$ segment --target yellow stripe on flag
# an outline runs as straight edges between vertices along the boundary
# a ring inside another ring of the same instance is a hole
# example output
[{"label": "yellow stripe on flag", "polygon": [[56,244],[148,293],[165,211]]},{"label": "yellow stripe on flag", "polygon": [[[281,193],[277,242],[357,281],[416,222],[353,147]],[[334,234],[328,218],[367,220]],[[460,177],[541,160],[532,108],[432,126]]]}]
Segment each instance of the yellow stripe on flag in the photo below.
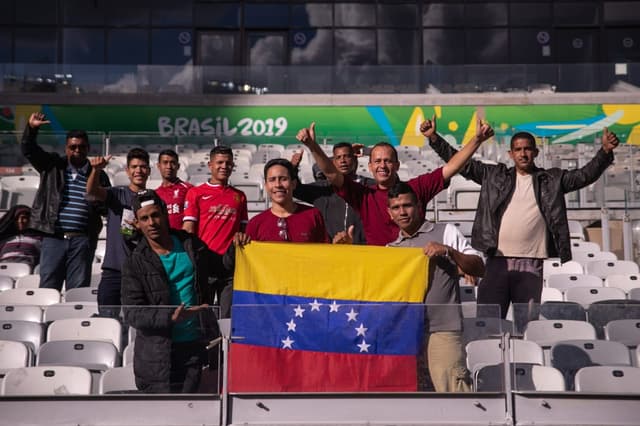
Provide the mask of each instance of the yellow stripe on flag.
[{"label": "yellow stripe on flag", "polygon": [[427,281],[428,259],[419,248],[393,248],[369,246],[252,242],[243,248],[236,249],[236,264],[234,282],[234,290],[269,294],[331,299],[352,300],[378,302],[408,302],[419,303],[423,302]]}]

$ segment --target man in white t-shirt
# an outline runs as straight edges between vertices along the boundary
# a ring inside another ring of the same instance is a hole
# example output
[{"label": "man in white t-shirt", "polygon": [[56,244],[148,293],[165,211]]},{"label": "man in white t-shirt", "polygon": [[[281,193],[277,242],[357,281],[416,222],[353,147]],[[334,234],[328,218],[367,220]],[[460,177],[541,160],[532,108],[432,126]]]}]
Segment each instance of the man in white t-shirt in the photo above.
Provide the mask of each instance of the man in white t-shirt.
[{"label": "man in white t-shirt", "polygon": [[[500,305],[501,317],[505,317],[510,303],[540,303],[543,282],[542,261],[548,257],[559,257],[562,262],[571,261],[571,250],[565,199],[565,194],[582,188],[596,181],[613,161],[613,150],[620,144],[617,136],[605,128],[602,137],[602,147],[590,162],[581,168],[574,170],[565,170],[558,168],[543,169],[536,166],[534,161],[538,153],[534,136],[526,132],[519,132],[512,136],[509,154],[514,163],[514,167],[508,167],[504,164],[491,165],[472,160],[460,171],[461,175],[482,185],[472,233],[472,247],[485,253],[487,259],[484,278],[478,289],[478,304]],[[429,143],[443,160],[448,161],[457,151],[443,139],[429,136]]]}]

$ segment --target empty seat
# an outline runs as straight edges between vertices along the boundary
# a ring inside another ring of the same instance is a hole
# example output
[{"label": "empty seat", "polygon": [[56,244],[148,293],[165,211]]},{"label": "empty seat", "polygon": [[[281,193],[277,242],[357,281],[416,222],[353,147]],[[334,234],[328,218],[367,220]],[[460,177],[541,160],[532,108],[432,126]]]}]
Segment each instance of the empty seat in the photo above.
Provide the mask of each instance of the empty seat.
[{"label": "empty seat", "polygon": [[14,279],[9,276],[4,276],[0,275],[0,292],[13,288],[14,288]]},{"label": "empty seat", "polygon": [[633,288],[628,291],[628,295],[629,299],[633,300],[637,300],[640,301],[640,288]]},{"label": "empty seat", "polygon": [[465,345],[470,342],[476,340],[494,338],[503,334],[506,332],[513,333],[513,322],[499,318],[489,317],[479,317],[477,318],[463,318],[463,342]]},{"label": "empty seat", "polygon": [[459,175],[456,175],[451,178],[448,190],[448,196],[449,204],[456,209],[475,209],[477,206],[480,190],[480,185],[471,180],[468,180]]},{"label": "empty seat", "polygon": [[124,393],[138,392],[135,382],[135,378],[132,365],[128,366],[120,367],[110,369],[104,372],[100,378],[99,387],[99,394]]},{"label": "empty seat", "polygon": [[5,176],[0,179],[0,186],[2,190],[7,196],[6,203],[4,199],[1,204],[9,208],[18,204],[22,204],[30,206],[32,205],[35,198],[35,195],[40,184],[40,180],[39,176],[27,175],[29,176]]},{"label": "empty seat", "polygon": [[600,301],[592,303],[587,310],[587,319],[594,327],[599,339],[604,339],[604,327],[611,321],[623,319],[640,319],[640,301],[620,299],[622,300],[612,300]]},{"label": "empty seat", "polygon": [[118,352],[116,348],[112,343],[104,341],[78,340],[59,340],[44,343],[39,349],[36,360],[36,365],[58,365],[77,366],[97,371],[105,371],[110,368],[116,367],[120,365],[120,360]]},{"label": "empty seat", "polygon": [[475,302],[476,300],[476,287],[474,286],[462,286],[461,284],[460,289],[460,295],[461,301],[462,303],[467,302]]},{"label": "empty seat", "polygon": [[624,291],[620,289],[611,287],[575,287],[567,289],[565,293],[565,298],[567,301],[579,303],[587,308],[592,303],[604,300],[616,300],[623,299],[627,296]]},{"label": "empty seat", "polygon": [[[565,391],[565,386],[564,379],[560,371],[552,367],[537,365],[538,364],[513,363],[510,368],[512,386],[515,390],[524,391]],[[481,392],[500,392],[504,391],[504,368],[502,364],[496,365],[484,366],[477,371],[474,382],[476,391]]]},{"label": "empty seat", "polygon": [[582,274],[553,274],[547,277],[546,284],[549,287],[558,289],[564,292],[568,289],[574,287],[596,287],[604,285],[602,279],[594,275]]},{"label": "empty seat", "polygon": [[577,251],[572,253],[572,260],[579,262],[584,266],[586,266],[587,262],[596,261],[614,261],[618,260],[616,255],[614,253],[606,251]]},{"label": "empty seat", "polygon": [[14,280],[21,277],[31,274],[31,267],[24,263],[17,263],[7,262],[5,263],[0,263],[0,275],[8,276],[14,279]]},{"label": "empty seat", "polygon": [[97,297],[98,289],[95,287],[82,287],[66,290],[63,296],[65,302],[97,302]]},{"label": "empty seat", "polygon": [[623,343],[604,340],[585,339],[583,340],[568,340],[555,343],[551,348],[550,355],[551,365],[562,372],[566,383],[567,389],[573,389],[574,377],[576,372],[580,369],[584,367],[596,365],[631,365],[629,350]]},{"label": "empty seat", "polygon": [[608,276],[604,281],[604,286],[609,287],[613,287],[621,289],[627,293],[631,290],[635,288],[640,288],[640,274],[613,274]]},{"label": "empty seat", "polygon": [[6,340],[0,340],[0,375],[5,373],[7,369],[26,367],[30,365],[30,360],[31,358],[28,346],[22,342]]},{"label": "empty seat", "polygon": [[540,312],[539,319],[554,320],[563,320],[586,321],[586,310],[578,303],[572,302],[550,301],[546,301],[540,305]]},{"label": "empty seat", "polygon": [[36,353],[43,341],[44,334],[43,331],[43,327],[41,323],[15,320],[16,321],[4,321],[0,322],[0,339],[22,342],[26,344],[34,355]]},{"label": "empty seat", "polygon": [[14,287],[17,288],[39,288],[40,280],[40,274],[31,274],[20,277],[16,279]]},{"label": "empty seat", "polygon": [[541,303],[544,303],[550,301],[563,301],[564,297],[562,291],[558,289],[550,287],[543,287],[541,295]]},{"label": "empty seat", "polygon": [[622,260],[611,261],[603,260],[595,260],[597,261],[588,262],[585,269],[587,273],[598,276],[603,279],[606,279],[609,275],[620,274],[638,274],[640,271],[637,264],[635,262]]},{"label": "empty seat", "polygon": [[580,251],[594,252],[601,251],[601,247],[598,243],[586,241],[578,240],[571,240],[571,249],[572,253]]},{"label": "empty seat", "polygon": [[560,341],[572,339],[596,339],[596,333],[594,327],[589,323],[581,321],[561,320],[535,320],[528,323],[524,333],[524,339],[534,341],[544,348],[549,347]]},{"label": "empty seat", "polygon": [[[468,369],[473,373],[479,368],[485,365],[495,365],[503,362],[503,352],[500,339],[483,339],[469,342],[466,347],[467,358],[466,359]],[[530,341],[515,339],[511,339],[509,343],[510,345],[510,362],[521,362],[542,365],[544,364],[544,356],[542,348],[534,342]]]},{"label": "empty seat", "polygon": [[7,396],[12,395],[89,395],[91,391],[92,380],[90,372],[86,369],[81,367],[57,366],[37,366],[9,370],[6,375],[2,384],[2,394]]},{"label": "empty seat", "polygon": [[29,321],[39,323],[42,321],[42,309],[40,306],[18,305],[0,305],[0,321],[11,321],[15,320],[24,321]]},{"label": "empty seat", "polygon": [[114,344],[119,353],[121,346],[121,326],[118,320],[110,318],[93,318],[87,319],[73,318],[71,319],[63,319],[57,320],[51,323],[47,331],[47,341],[62,340],[89,340],[108,341]]},{"label": "empty seat", "polygon": [[123,351],[122,360],[122,365],[125,366],[131,366],[133,365],[134,355],[134,343],[129,343],[125,348]]},{"label": "empty seat", "polygon": [[611,393],[617,393],[621,394],[632,393],[640,393],[640,368],[633,367],[613,366],[591,366],[580,369],[575,376],[575,390],[580,392]]},{"label": "empty seat", "polygon": [[60,301],[60,292],[55,289],[43,288],[23,289],[15,288],[1,292],[0,293],[0,305],[26,304],[29,305],[39,305],[43,306],[61,302]]},{"label": "empty seat", "polygon": [[543,279],[546,280],[550,275],[555,274],[567,273],[568,274],[580,274],[584,273],[582,265],[578,262],[574,261],[570,261],[562,263],[557,259],[545,259],[543,262]]},{"label": "empty seat", "polygon": [[64,302],[47,306],[44,311],[43,322],[50,322],[61,319],[76,318],[90,318],[94,316],[97,316],[98,312],[97,302],[87,302],[83,303],[73,302]]},{"label": "empty seat", "polygon": [[607,323],[604,328],[605,338],[608,340],[619,342],[624,344],[629,347],[637,347],[640,343],[640,318],[638,319],[630,319],[614,320]]}]

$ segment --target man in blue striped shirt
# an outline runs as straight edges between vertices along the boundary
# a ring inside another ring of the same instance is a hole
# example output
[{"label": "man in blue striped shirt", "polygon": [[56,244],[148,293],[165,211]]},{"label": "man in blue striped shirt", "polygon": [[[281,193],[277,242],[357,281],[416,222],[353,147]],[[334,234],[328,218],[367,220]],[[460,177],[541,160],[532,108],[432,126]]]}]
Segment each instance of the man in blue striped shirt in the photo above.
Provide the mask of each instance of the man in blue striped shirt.
[{"label": "man in blue striped shirt", "polygon": [[[98,206],[88,202],[85,196],[86,181],[92,169],[87,158],[89,147],[88,135],[85,131],[73,130],[66,133],[65,156],[44,151],[36,142],[39,127],[50,123],[42,113],[32,113],[20,144],[23,154],[40,174],[40,185],[35,197],[31,213],[31,227],[46,234],[42,243],[40,265],[40,287],[61,289],[64,282],[66,289],[90,286],[91,266],[99,232],[102,226]],[[110,186],[107,174],[101,173],[100,180],[106,186]]]}]

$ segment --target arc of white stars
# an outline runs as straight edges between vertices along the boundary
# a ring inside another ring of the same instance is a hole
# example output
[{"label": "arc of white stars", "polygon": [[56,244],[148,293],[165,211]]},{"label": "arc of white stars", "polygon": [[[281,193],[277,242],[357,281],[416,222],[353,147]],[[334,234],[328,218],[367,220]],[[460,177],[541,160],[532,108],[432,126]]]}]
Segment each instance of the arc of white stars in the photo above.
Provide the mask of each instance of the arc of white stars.
[{"label": "arc of white stars", "polygon": [[299,305],[294,309],[295,315],[295,317],[298,317],[303,318],[303,314],[305,311],[306,310]]},{"label": "arc of white stars", "polygon": [[318,299],[313,299],[315,300],[311,303],[308,304],[311,306],[311,311],[320,311],[320,306],[323,305],[316,300]]},{"label": "arc of white stars", "polygon": [[359,327],[355,328],[355,329],[357,332],[357,336],[363,336],[364,338],[366,331],[369,329],[365,327],[364,326],[362,322]]},{"label": "arc of white stars", "polygon": [[286,338],[287,339],[281,340],[283,347],[281,348],[285,349],[287,348],[289,349],[293,349],[292,346],[292,344],[296,341],[292,340],[288,335]]},{"label": "arc of white stars", "polygon": [[296,328],[297,324],[293,321],[295,320],[291,319],[290,322],[286,323],[287,327],[287,331],[296,331]]},{"label": "arc of white stars", "polygon": [[367,342],[363,339],[361,343],[357,345],[360,348],[360,352],[369,352],[368,349],[371,345],[366,343]]},{"label": "arc of white stars", "polygon": [[357,311],[356,313],[352,307],[350,311],[351,312],[346,313],[347,319],[348,322],[352,321],[356,321],[358,315]]},{"label": "arc of white stars", "polygon": [[340,305],[337,304],[335,300],[329,305],[330,310],[328,311],[331,312],[338,312]]}]

